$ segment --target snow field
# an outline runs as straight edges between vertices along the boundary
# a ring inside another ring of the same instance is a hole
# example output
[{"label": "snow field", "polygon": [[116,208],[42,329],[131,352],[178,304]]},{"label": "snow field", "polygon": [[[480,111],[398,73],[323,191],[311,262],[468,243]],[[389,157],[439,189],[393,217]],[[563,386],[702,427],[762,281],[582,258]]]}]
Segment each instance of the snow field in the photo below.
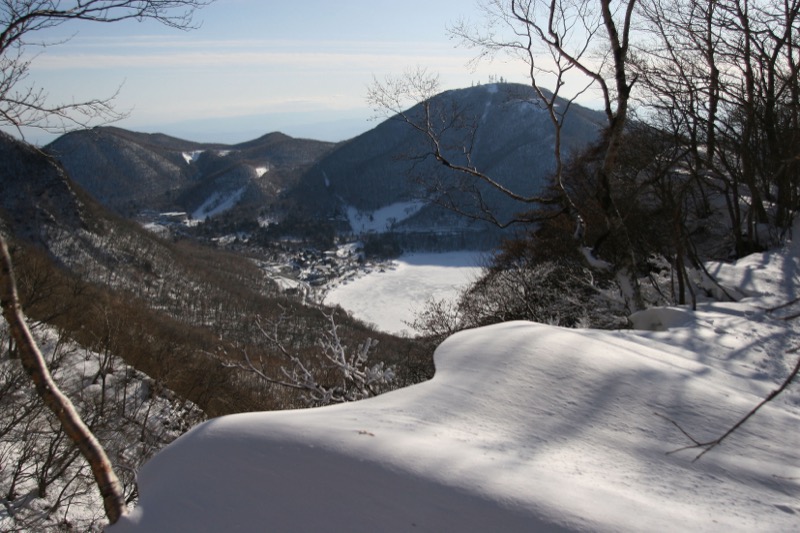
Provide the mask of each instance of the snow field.
[{"label": "snow field", "polygon": [[691,453],[665,455],[687,443],[677,429],[653,413],[660,412],[698,430],[715,435],[757,398],[763,388],[742,393],[746,380],[731,378],[733,386],[717,382],[718,369],[671,353],[670,346],[604,332],[582,332],[520,322],[458,333],[436,350],[437,374],[432,381],[365,401],[314,410],[239,415],[215,420],[191,431],[149,463],[141,473],[142,499],[136,514],[110,531],[230,530],[235,524],[247,531],[267,523],[280,530],[405,531],[412,527],[422,531],[569,531],[719,531],[787,531],[797,522],[798,454],[793,437],[780,429],[797,426],[799,415],[778,407],[767,410],[747,431],[695,464]]},{"label": "snow field", "polygon": [[325,297],[324,304],[333,306],[338,305],[360,320],[374,324],[381,330],[400,335],[415,335],[413,329],[408,325],[429,299],[446,299],[456,298],[460,290],[476,279],[481,270],[480,264],[481,256],[480,252],[462,252],[406,254],[393,262],[393,268],[374,272],[333,288]]},{"label": "snow field", "polygon": [[[435,352],[436,374],[431,381],[358,402],[314,409],[236,415],[213,420],[191,430],[151,460],[140,472],[140,506],[108,532],[227,531],[420,531],[600,531],[784,532],[800,530],[800,394],[795,385],[767,406],[718,447],[694,462],[699,450],[677,451],[691,443],[675,424],[702,442],[720,436],[781,382],[797,356],[798,320],[782,320],[800,309],[800,302],[774,309],[799,297],[797,249],[790,248],[743,259],[734,265],[709,265],[725,288],[746,296],[737,302],[704,302],[694,311],[681,308],[651,309],[631,318],[639,329],[617,331],[573,330],[525,322],[514,322],[460,332],[443,342]],[[376,287],[377,274],[365,277],[361,301],[387,290]]]}]

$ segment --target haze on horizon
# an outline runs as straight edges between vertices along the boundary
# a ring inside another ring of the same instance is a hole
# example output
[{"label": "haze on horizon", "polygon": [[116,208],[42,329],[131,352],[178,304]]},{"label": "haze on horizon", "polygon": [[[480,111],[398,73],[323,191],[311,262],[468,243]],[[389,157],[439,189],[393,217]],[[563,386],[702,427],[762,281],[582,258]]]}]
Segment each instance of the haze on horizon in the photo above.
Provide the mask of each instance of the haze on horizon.
[{"label": "haze on horizon", "polygon": [[[54,44],[37,50],[28,82],[48,91],[52,102],[107,97],[119,90],[115,107],[129,116],[113,125],[138,131],[164,133],[196,141],[242,142],[276,130],[290,135],[335,141],[347,139],[375,126],[374,114],[366,102],[367,87],[373,80],[401,74],[410,68],[423,67],[440,75],[442,90],[465,87],[501,76],[510,81],[525,82],[525,68],[507,61],[482,62],[473,70],[466,64],[476,55],[452,39],[446,29],[462,19],[480,21],[481,13],[475,3],[458,0],[383,2],[349,0],[335,4],[324,0],[308,0],[300,10],[296,4],[265,2],[258,0],[219,0],[196,13],[198,28],[184,33],[152,22],[101,24],[84,22],[70,23],[36,35],[37,40]],[[24,131],[27,141],[44,145],[58,136],[35,130]]]}]

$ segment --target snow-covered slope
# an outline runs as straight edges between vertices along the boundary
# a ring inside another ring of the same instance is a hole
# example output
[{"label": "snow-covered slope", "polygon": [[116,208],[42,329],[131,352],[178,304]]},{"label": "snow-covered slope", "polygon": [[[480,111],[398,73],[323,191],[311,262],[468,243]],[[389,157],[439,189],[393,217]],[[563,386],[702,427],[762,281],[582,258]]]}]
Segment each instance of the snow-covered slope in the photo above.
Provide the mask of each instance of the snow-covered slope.
[{"label": "snow-covered slope", "polygon": [[539,324],[515,322],[458,333],[443,343],[436,352],[437,375],[431,381],[361,402],[311,410],[245,414],[213,420],[193,429],[150,461],[140,473],[140,506],[109,532],[226,531],[351,531],[791,531],[800,529],[800,397],[795,388],[766,407],[722,445],[695,462],[696,450],[667,454],[690,443],[669,418],[700,440],[717,437],[781,381],[796,356],[785,352],[795,346],[796,324],[781,319],[789,310],[765,311],[764,306],[789,301],[799,295],[794,286],[799,258],[795,250],[746,258],[735,266],[713,266],[726,286],[737,282],[747,297],[736,303],[703,303],[697,312],[678,309],[648,311],[634,321],[648,330],[611,332],[563,329]]},{"label": "snow-covered slope", "polygon": [[370,212],[362,212],[351,206],[347,208],[347,217],[351,228],[354,234],[359,235],[366,233],[384,233],[393,229],[396,224],[401,222],[417,213],[420,209],[424,207],[425,203],[420,201],[413,201],[409,202],[398,202]]},{"label": "snow-covered slope", "polygon": [[[4,352],[0,362],[0,500],[0,532],[101,531],[105,521],[102,502],[88,465],[58,427],[57,422],[38,396],[19,362]],[[91,428],[111,459],[122,484],[125,497],[135,499],[134,474],[143,462],[188,429],[207,417],[194,403],[180,398],[156,380],[129,366],[106,350],[93,351],[69,341],[53,327],[39,325],[33,329],[33,335],[48,364],[53,378]],[[10,345],[7,323],[0,319],[0,346]]]}]

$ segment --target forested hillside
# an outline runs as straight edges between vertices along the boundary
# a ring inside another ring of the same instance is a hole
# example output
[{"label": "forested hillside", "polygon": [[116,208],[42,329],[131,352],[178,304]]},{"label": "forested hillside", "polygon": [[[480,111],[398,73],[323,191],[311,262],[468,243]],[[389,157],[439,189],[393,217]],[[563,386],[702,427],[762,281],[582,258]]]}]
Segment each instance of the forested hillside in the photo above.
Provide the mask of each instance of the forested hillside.
[{"label": "forested hillside", "polygon": [[201,219],[221,213],[231,208],[215,209],[227,199],[234,196],[239,219],[256,219],[261,211],[271,204],[282,190],[292,185],[301,169],[331,149],[334,143],[292,138],[279,133],[271,133],[254,140],[236,145],[191,142],[159,134],[144,134],[111,127],[99,127],[66,134],[47,146],[46,150],[59,160],[72,177],[98,201],[118,213],[128,217],[136,216],[142,212],[184,211]]}]

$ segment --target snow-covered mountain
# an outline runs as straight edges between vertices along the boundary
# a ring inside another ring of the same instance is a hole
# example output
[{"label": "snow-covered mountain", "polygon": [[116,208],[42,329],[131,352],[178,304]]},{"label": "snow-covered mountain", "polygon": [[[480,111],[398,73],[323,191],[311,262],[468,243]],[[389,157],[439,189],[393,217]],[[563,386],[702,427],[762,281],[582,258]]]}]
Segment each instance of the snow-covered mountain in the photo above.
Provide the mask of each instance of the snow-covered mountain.
[{"label": "snow-covered mountain", "polygon": [[[327,217],[337,215],[343,220],[343,225],[355,233],[384,232],[484,231],[486,225],[472,224],[465,218],[432,204],[447,187],[450,194],[461,194],[455,189],[468,189],[477,185],[489,207],[504,221],[531,206],[510,199],[446,169],[430,155],[431,148],[426,137],[398,116],[393,116],[369,131],[336,147],[317,162],[304,176],[294,193],[298,203],[312,204],[314,212]],[[531,196],[540,192],[555,164],[553,152],[554,130],[546,111],[531,87],[525,85],[502,83],[442,92],[427,102],[435,131],[442,133],[442,149],[449,160],[466,164],[464,150],[470,148],[469,164],[518,194]],[[596,140],[604,118],[600,113],[575,105],[571,108],[562,132],[563,151],[567,155]],[[422,102],[404,112],[410,120],[423,123],[424,106]],[[380,226],[364,224],[363,220],[386,219],[385,211],[395,213],[389,223]],[[463,194],[462,207],[466,210],[476,209]],[[442,189],[435,191],[429,190],[434,182]]]},{"label": "snow-covered mountain", "polygon": [[143,210],[164,211],[181,210],[201,218],[218,214],[236,206],[252,219],[282,191],[293,183],[297,172],[329,150],[334,143],[292,138],[280,133],[271,133],[254,140],[235,145],[192,142],[163,135],[138,133],[111,127],[101,127],[88,130],[68,133],[47,146],[46,150],[58,158],[72,178],[104,205],[128,217]]},{"label": "snow-covered mountain", "polygon": [[[184,253],[139,226],[110,212],[70,178],[69,172],[57,161],[31,146],[3,134],[0,139],[0,183],[3,193],[0,198],[0,228],[19,242],[34,245],[45,251],[59,266],[81,277],[83,281],[104,284],[114,289],[130,291],[133,295],[148,300],[161,307],[177,303],[176,295],[185,292],[185,298],[195,298],[197,280],[191,271],[204,268],[194,252]],[[237,266],[225,265],[229,287],[238,276],[230,275],[241,266],[252,271],[248,289],[258,293],[268,289],[269,283],[257,269],[246,260],[241,260]]]},{"label": "snow-covered mountain", "polygon": [[[210,415],[248,409],[285,407],[300,399],[280,391],[263,395],[263,386],[250,380],[251,387],[241,381],[234,367],[221,370],[216,354],[245,349],[253,354],[261,352],[265,359],[274,355],[255,321],[277,321],[287,313],[302,335],[295,346],[315,350],[317,333],[328,326],[329,320],[320,308],[303,304],[301,297],[280,292],[278,284],[284,270],[298,278],[291,256],[280,255],[271,263],[182,240],[169,240],[107,210],[75,183],[59,162],[36,148],[0,134],[0,231],[9,243],[18,276],[23,309],[33,321],[44,321],[62,329],[65,335],[88,346],[106,338],[115,345],[112,352],[199,405]],[[376,332],[340,312],[337,320],[342,336],[357,344],[368,338],[381,340],[382,352],[387,358],[410,357],[424,359],[420,366],[430,368],[430,353],[423,354],[407,341]],[[343,274],[332,264],[336,260],[314,252],[315,279]],[[241,146],[241,151],[259,150],[262,143]],[[312,275],[310,262],[301,273]],[[301,155],[288,153],[287,158],[295,160]],[[195,156],[186,151],[186,160]]]}]

